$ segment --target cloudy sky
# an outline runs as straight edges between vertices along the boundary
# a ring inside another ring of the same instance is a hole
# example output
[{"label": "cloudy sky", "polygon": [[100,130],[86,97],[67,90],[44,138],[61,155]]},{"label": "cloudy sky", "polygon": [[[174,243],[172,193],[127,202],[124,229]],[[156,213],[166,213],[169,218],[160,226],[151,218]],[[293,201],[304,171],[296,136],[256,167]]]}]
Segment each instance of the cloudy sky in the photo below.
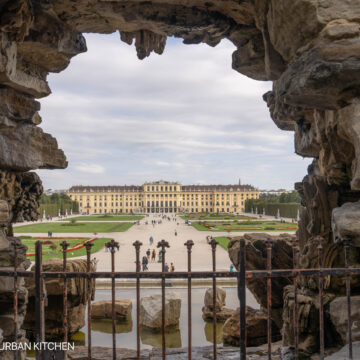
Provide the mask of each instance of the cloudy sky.
[{"label": "cloudy sky", "polygon": [[53,94],[41,101],[43,122],[41,126],[45,131],[55,135],[69,162],[67,170],[39,170],[45,188],[62,189],[75,185],[102,185],[141,184],[146,181],[161,179],[189,184],[222,184],[237,183],[239,179],[260,188],[283,188],[292,189],[294,182],[301,180],[310,161],[294,155],[293,134],[279,130],[271,120],[262,94],[271,89],[271,82],[257,82],[239,74],[231,69],[231,57],[234,47],[229,41],[222,41],[215,49],[205,45],[185,45],[178,39],[169,39],[163,55],[154,54],[142,61],[137,59],[135,48],[121,42],[118,34],[106,35],[86,35],[88,52],[73,58],[67,70],[59,74],[50,74],[49,81]]}]

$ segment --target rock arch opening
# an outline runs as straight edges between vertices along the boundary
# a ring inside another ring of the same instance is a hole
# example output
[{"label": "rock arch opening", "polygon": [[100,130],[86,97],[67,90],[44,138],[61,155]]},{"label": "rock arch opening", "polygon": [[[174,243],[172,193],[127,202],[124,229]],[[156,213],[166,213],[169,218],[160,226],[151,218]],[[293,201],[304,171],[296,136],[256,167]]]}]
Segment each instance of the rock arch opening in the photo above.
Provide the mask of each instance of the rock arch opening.
[{"label": "rock arch opening", "polygon": [[[48,73],[64,71],[72,57],[87,50],[82,33],[111,33],[119,29],[123,41],[130,44],[134,41],[138,57],[142,59],[154,52],[161,54],[164,50],[167,36],[181,37],[186,44],[205,43],[214,47],[224,38],[229,39],[237,48],[232,57],[233,69],[255,79],[273,81],[273,90],[263,95],[273,120],[280,129],[295,132],[295,149],[297,154],[314,159],[303,181],[295,185],[306,207],[301,216],[299,234],[301,267],[317,267],[313,238],[319,235],[324,238],[324,265],[331,266],[342,265],[335,239],[347,236],[352,238],[351,254],[357,265],[359,261],[359,228],[352,225],[358,222],[360,191],[359,129],[360,113],[360,9],[357,2],[337,0],[297,0],[290,3],[286,0],[228,1],[205,2],[196,0],[158,1],[139,2],[88,0],[74,2],[70,0],[18,0],[12,1],[0,0],[0,154],[1,244],[4,261],[0,266],[7,267],[12,256],[10,244],[14,241],[11,224],[21,218],[29,220],[36,219],[42,187],[39,177],[29,170],[44,168],[64,168],[67,164],[64,153],[58,148],[56,140],[37,126],[40,122],[38,99],[49,95],[51,91],[46,80]],[[336,297],[342,296],[342,285],[331,278],[325,290]],[[309,278],[302,285],[309,295],[317,286]],[[4,283],[0,288],[4,299],[10,291]],[[360,284],[356,280],[352,291],[357,296]],[[23,286],[22,305],[26,303],[26,291]],[[9,313],[2,313],[1,318],[8,318]],[[5,331],[3,337],[12,335]],[[4,300],[5,308],[10,305]]]}]

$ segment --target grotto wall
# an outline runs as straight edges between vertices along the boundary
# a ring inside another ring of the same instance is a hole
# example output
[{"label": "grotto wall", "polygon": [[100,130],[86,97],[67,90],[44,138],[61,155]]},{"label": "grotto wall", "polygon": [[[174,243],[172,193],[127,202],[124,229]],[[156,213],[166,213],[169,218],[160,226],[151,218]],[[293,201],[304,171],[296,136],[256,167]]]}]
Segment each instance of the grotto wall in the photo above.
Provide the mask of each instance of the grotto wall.
[{"label": "grotto wall", "polygon": [[[223,39],[229,39],[236,48],[232,56],[233,69],[254,79],[273,81],[273,90],[264,95],[273,121],[282,130],[294,132],[295,153],[314,159],[304,179],[296,185],[306,208],[302,211],[298,236],[300,248],[299,259],[302,267],[317,266],[316,250],[313,239],[320,234],[324,239],[324,263],[331,267],[343,264],[340,241],[345,233],[353,238],[351,249],[353,264],[359,264],[359,227],[349,228],[349,220],[359,222],[359,211],[351,211],[352,206],[358,210],[360,194],[360,1],[356,0],[171,0],[140,1],[110,0],[0,0],[0,200],[7,204],[8,217],[2,227],[2,236],[5,242],[13,241],[11,223],[23,219],[36,220],[38,203],[42,191],[41,180],[31,171],[39,168],[58,169],[67,167],[65,155],[58,147],[56,139],[42,131],[39,99],[52,93],[46,80],[48,73],[64,71],[74,56],[86,51],[86,43],[83,34],[88,32],[105,34],[118,31],[120,40],[130,45],[134,42],[139,60],[154,52],[160,54],[165,50],[167,36],[181,37],[185,44],[205,43],[214,47]],[[326,283],[326,291],[336,297],[342,292],[342,286],[336,278]],[[301,286],[307,292],[316,291],[316,283],[310,279],[302,279]],[[0,268],[11,266],[6,259],[1,258]],[[359,282],[354,279],[354,296],[358,293]],[[6,285],[0,287],[0,297],[6,293]],[[291,304],[287,297],[283,304]],[[5,358],[7,354],[1,353],[0,358]]]}]

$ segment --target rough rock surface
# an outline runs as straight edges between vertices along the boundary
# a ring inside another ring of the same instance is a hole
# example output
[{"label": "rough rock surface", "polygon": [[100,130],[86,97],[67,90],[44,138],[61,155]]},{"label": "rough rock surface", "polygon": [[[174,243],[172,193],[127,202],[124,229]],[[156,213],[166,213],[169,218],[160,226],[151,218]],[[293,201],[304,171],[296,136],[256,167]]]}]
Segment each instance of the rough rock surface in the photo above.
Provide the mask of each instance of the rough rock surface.
[{"label": "rough rock surface", "polygon": [[[218,346],[217,351],[217,358],[220,360],[233,360],[238,359],[239,353],[239,349],[236,347],[225,346],[227,347]],[[199,347],[194,346],[192,349],[192,353],[193,359],[200,360],[209,360],[213,359],[213,346]],[[92,359],[97,360],[109,360],[113,359],[112,348],[100,347],[92,347]],[[166,348],[166,358],[172,360],[186,360],[188,357],[188,352],[187,348]],[[118,348],[116,352],[116,358],[120,360],[133,360],[137,359],[136,350],[122,348]],[[69,351],[69,359],[74,360],[88,360],[87,347],[83,346],[77,346],[75,351]],[[161,349],[162,348],[158,347],[151,350],[141,350],[141,359],[158,360],[162,358]],[[266,352],[259,348],[248,348],[248,354],[255,356],[259,360],[266,360],[267,358]],[[273,357],[274,360],[280,360],[280,357]]]},{"label": "rough rock surface", "polygon": [[[318,294],[308,290],[302,289],[298,289],[297,299],[298,303],[298,317],[299,351],[305,356],[317,351],[319,347],[319,309]],[[284,324],[282,329],[283,335],[283,345],[286,346],[294,347],[294,321],[294,287],[290,285],[284,289],[284,303],[283,320]],[[325,342],[326,346],[334,347],[340,340],[327,313],[324,313]],[[334,299],[334,295],[325,293],[323,301],[326,310],[330,301]]]},{"label": "rough rock surface", "polygon": [[[219,322],[223,322],[225,321],[232,316],[235,312],[235,310],[223,307],[222,310],[216,312],[216,321]],[[213,320],[213,311],[206,307],[203,307],[202,309],[203,315],[203,319],[208,321]]]},{"label": "rough rock surface", "polygon": [[[93,302],[91,306],[91,317],[95,319],[111,318],[112,316],[112,300],[104,300],[102,301]],[[131,300],[115,300],[115,313],[116,319],[121,320],[125,320],[131,317],[132,308],[132,304]]]},{"label": "rough rock surface", "polygon": [[[247,346],[256,346],[261,345],[267,343],[267,315],[260,310],[255,310],[248,306],[246,310],[246,318],[247,340]],[[238,308],[234,313],[225,323],[223,327],[223,338],[224,344],[235,346],[240,346],[240,309]],[[273,341],[277,341],[280,337],[279,333],[273,333]],[[275,330],[274,325],[273,328]]]},{"label": "rough rock surface", "polygon": [[[342,0],[227,0],[223,1],[177,0],[132,1],[74,0],[0,0],[0,199],[9,202],[10,220],[3,229],[4,236],[11,236],[11,221],[36,219],[38,200],[42,190],[40,180],[24,171],[39,168],[63,168],[68,164],[55,139],[38,128],[41,121],[39,114],[40,106],[36,99],[48,96],[51,92],[47,79],[49,72],[59,72],[67,67],[72,57],[87,50],[83,32],[108,34],[119,30],[119,38],[130,45],[134,40],[138,57],[142,59],[154,52],[160,54],[165,50],[167,36],[181,37],[185,44],[205,43],[215,47],[223,38],[231,41],[236,48],[232,56],[232,68],[256,80],[273,80],[273,90],[264,96],[275,124],[281,129],[295,132],[295,150],[298,155],[315,159],[302,182],[296,184],[305,208],[302,212],[299,231],[299,263],[301,267],[312,268],[318,265],[314,240],[319,235],[324,238],[323,266],[343,266],[342,242],[334,242],[332,218],[332,210],[360,200],[360,9],[358,1]],[[325,292],[340,296],[344,290],[344,280],[334,277],[326,279]],[[307,290],[317,292],[317,283],[314,277],[300,278],[299,285]],[[282,299],[274,298],[276,322],[280,327]],[[351,258],[354,266],[359,266],[359,249],[351,246]],[[356,277],[352,282],[352,294],[360,295],[360,281]],[[280,294],[284,284],[274,282]],[[345,211],[343,216],[347,218],[350,214]],[[341,228],[340,235],[348,232]],[[341,223],[347,226],[344,218]]]},{"label": "rough rock surface", "polygon": [[[226,291],[220,287],[216,287],[216,320],[219,322],[223,322],[233,315],[235,310],[224,308],[224,306],[226,303]],[[202,308],[203,316],[203,320],[213,320],[213,288],[208,288],[205,293],[204,298],[204,305],[206,305]]]},{"label": "rough rock surface", "polygon": [[[348,358],[349,350],[349,349],[348,344],[341,348],[341,349],[326,357],[325,356],[325,360],[343,360],[347,358]],[[360,358],[360,341],[355,341],[357,342],[353,342],[353,358],[355,359]]]},{"label": "rough rock surface", "polygon": [[[221,311],[226,303],[226,292],[223,288],[219,287],[216,287],[216,309],[217,311]],[[212,288],[208,288],[205,293],[204,298],[204,306],[210,310],[213,310],[213,290]]]},{"label": "rough rock surface", "polygon": [[[26,246],[21,243],[20,239],[7,236],[7,229],[11,219],[8,202],[4,200],[0,200],[0,262],[2,270],[14,270],[15,246],[16,246],[18,270],[26,270],[30,264],[26,257]],[[14,342],[14,313],[13,309],[14,299],[14,280],[10,277],[0,277],[0,342]],[[17,284],[18,288],[18,315],[17,319],[19,331],[17,340],[21,342],[25,341],[25,331],[21,330],[26,311],[28,298],[28,292],[23,278],[18,278]],[[0,360],[11,359],[13,356],[12,352],[0,351]],[[25,352],[19,350],[19,359],[25,359]]]},{"label": "rough rock surface", "polygon": [[[161,294],[155,294],[153,295],[145,296],[141,298],[140,305],[140,324],[145,327],[156,330],[162,328]],[[165,299],[165,319],[167,327],[171,326],[175,326],[179,324],[179,320],[181,311],[181,299],[179,294],[175,293],[167,293]]]},{"label": "rough rock surface", "polygon": [[[340,336],[344,344],[348,343],[348,330],[347,301],[346,297],[338,297],[330,303],[329,309],[329,313],[331,321],[335,328],[335,329]],[[352,341],[360,341],[360,296],[353,296],[351,299],[351,327]]]},{"label": "rough rock surface", "polygon": [[333,234],[334,238],[339,239],[343,239],[346,237],[350,237],[352,246],[360,247],[360,201],[353,203],[346,203],[339,207],[334,209],[332,213],[332,226]]},{"label": "rough rock surface", "polygon": [[[282,234],[278,236],[272,236],[262,233],[254,233],[252,234],[244,234],[243,238],[246,240],[246,270],[257,270],[266,269],[267,263],[267,252],[266,243],[269,239],[273,243],[272,250],[272,269],[287,269],[292,268],[293,264],[291,242],[295,239],[295,235],[286,234]],[[277,326],[277,334],[282,327],[283,291],[283,288],[291,283],[291,280],[286,278],[274,278],[272,281],[272,316],[274,321]],[[246,283],[248,288],[262,308],[267,308],[267,289],[266,278],[262,279],[249,279]],[[240,249],[240,241],[241,237],[236,237],[228,244],[229,254],[230,258],[236,268],[239,269],[238,256]]]},{"label": "rough rock surface", "polygon": [[[60,339],[63,335],[63,279],[52,278],[46,279],[45,284],[46,301],[45,302],[45,335],[47,339]],[[85,324],[85,313],[88,293],[87,286],[87,280],[83,278],[72,278],[67,280],[68,298],[68,320],[69,334],[73,334],[82,328]],[[26,278],[26,286],[29,292],[29,297],[26,316],[23,327],[27,330],[27,334],[33,336],[35,327],[35,284],[33,278]],[[68,272],[86,272],[86,260],[78,259],[74,260],[68,260],[66,270]],[[43,261],[43,271],[53,272],[62,271],[62,259],[52,259]],[[91,298],[94,299],[95,287],[95,283],[93,278],[92,283],[92,289]],[[91,271],[95,271],[92,266]]]}]

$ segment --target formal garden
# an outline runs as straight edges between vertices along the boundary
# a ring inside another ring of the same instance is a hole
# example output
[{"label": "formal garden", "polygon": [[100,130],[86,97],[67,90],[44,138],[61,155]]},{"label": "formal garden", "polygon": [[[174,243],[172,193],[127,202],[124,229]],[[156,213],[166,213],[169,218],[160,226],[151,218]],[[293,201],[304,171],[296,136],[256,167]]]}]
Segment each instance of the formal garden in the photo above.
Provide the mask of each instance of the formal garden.
[{"label": "formal garden", "polygon": [[256,219],[256,217],[252,217],[250,216],[233,214],[221,213],[188,213],[190,214],[185,214],[180,216],[182,219],[187,220],[197,220],[195,221],[202,220],[251,220]]},{"label": "formal garden", "polygon": [[102,215],[88,215],[72,217],[68,218],[64,218],[58,221],[70,221],[70,222],[74,220],[77,221],[92,221],[96,222],[96,221],[100,222],[107,221],[138,221],[144,218],[144,215],[117,215],[106,214]]},{"label": "formal garden", "polygon": [[93,243],[93,245],[91,248],[91,253],[94,253],[104,248],[106,242],[112,241],[110,238],[101,238],[93,237],[95,238],[83,237],[40,237],[20,236],[22,243],[28,247],[26,255],[28,259],[33,261],[35,258],[35,245],[36,241],[40,240],[43,242],[42,249],[43,259],[58,258],[62,258],[63,256],[61,244],[64,240],[69,243],[67,250],[67,257],[69,258],[82,256],[86,255],[86,250],[85,243],[89,241]]},{"label": "formal garden", "polygon": [[296,223],[283,222],[279,221],[263,221],[259,220],[253,221],[242,221],[234,220],[236,221],[222,222],[200,221],[191,223],[193,227],[200,231],[229,232],[236,231],[245,231],[249,232],[256,231],[295,231],[299,228]]},{"label": "formal garden", "polygon": [[135,224],[132,222],[123,222],[119,223],[107,222],[80,222],[73,220],[65,223],[47,222],[49,223],[39,223],[33,224],[14,227],[14,233],[18,234],[21,233],[46,233],[50,232],[55,233],[102,233],[123,232],[127,230]]}]

